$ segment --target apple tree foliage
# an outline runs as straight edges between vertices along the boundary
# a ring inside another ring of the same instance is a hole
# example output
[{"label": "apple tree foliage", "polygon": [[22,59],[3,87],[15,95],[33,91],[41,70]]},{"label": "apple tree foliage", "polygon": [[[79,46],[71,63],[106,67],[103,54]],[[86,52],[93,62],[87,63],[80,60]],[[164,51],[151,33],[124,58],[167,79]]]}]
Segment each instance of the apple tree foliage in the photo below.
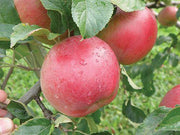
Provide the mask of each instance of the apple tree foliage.
[{"label": "apple tree foliage", "polygon": [[[20,68],[26,70],[34,70],[38,78],[39,78],[39,70],[35,70],[40,68],[46,53],[45,47],[55,44],[56,38],[67,30],[71,31],[73,30],[75,35],[81,34],[83,38],[89,38],[94,36],[106,26],[113,15],[117,7],[118,7],[125,11],[130,12],[143,9],[146,5],[151,8],[155,8],[162,7],[166,5],[171,5],[173,1],[169,0],[40,0],[47,11],[48,9],[48,15],[51,20],[51,33],[48,29],[42,28],[36,25],[30,25],[22,23],[21,22],[14,6],[13,0],[0,0],[0,68],[0,80],[7,76],[1,68],[8,67],[12,70],[15,68]],[[27,97],[29,100],[21,98],[18,100],[12,100],[7,107],[8,110],[14,118],[19,119],[21,125],[12,133],[16,135],[22,134],[29,135],[35,134],[40,135],[50,134],[54,135],[63,134],[74,135],[72,134],[83,135],[111,135],[109,131],[98,130],[98,126],[101,122],[100,116],[103,112],[101,108],[96,112],[85,117],[79,118],[74,118],[68,117],[59,113],[57,114],[52,114],[49,110],[45,109],[45,118],[39,118],[35,117],[32,109],[26,105],[32,100],[32,97]],[[155,46],[159,46],[165,44],[169,45],[158,53],[154,55],[156,57],[146,57],[140,62],[133,65],[125,66],[121,65],[121,76],[122,86],[130,93],[136,92],[137,94],[141,93],[148,97],[152,96],[155,92],[154,81],[154,72],[158,70],[166,60],[174,67],[178,65],[180,60],[180,56],[171,51],[174,49],[180,52],[179,42],[179,33],[175,34],[169,33],[169,35],[159,35],[156,42]],[[180,132],[180,107],[178,106],[173,109],[164,107],[156,108],[152,113],[146,114],[140,107],[132,105],[131,96],[129,98],[124,100],[124,103],[122,107],[122,111],[123,115],[133,122],[139,124],[136,131],[136,135],[167,135],[171,134],[178,135]],[[133,82],[133,78],[137,77],[138,75],[143,85],[138,86]],[[28,67],[19,65],[16,61],[24,58],[27,63]],[[3,57],[12,57],[12,64],[7,64],[3,62]],[[13,56],[7,56],[6,52],[10,48],[13,52]],[[180,19],[180,7],[176,15]],[[39,92],[34,97],[38,101]],[[6,87],[2,85],[2,89]],[[37,86],[36,85],[32,87],[32,89]],[[40,107],[44,110],[43,106]]]}]

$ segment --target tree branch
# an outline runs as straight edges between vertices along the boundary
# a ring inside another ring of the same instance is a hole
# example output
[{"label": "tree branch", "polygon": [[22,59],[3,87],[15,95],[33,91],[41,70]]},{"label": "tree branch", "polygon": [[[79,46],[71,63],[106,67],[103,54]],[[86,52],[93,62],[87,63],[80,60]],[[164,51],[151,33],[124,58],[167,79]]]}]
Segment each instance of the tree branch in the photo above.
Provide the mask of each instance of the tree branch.
[{"label": "tree branch", "polygon": [[[1,88],[3,90],[4,90],[11,75],[13,73],[14,67],[10,67],[10,68],[7,75],[6,74],[5,80],[4,80],[2,85]],[[15,51],[13,49],[13,54],[12,63],[14,66],[15,62]]]},{"label": "tree branch", "polygon": [[34,99],[35,99],[36,96],[39,95],[40,91],[41,92],[40,84],[39,80],[27,93],[24,93],[26,94],[22,96],[18,101],[19,101],[27,105],[28,103]]},{"label": "tree branch", "polygon": [[[152,2],[154,3],[148,3],[147,2],[146,7],[151,8],[161,8],[167,6],[164,2],[158,2],[160,3],[156,2]],[[180,2],[178,1],[173,1],[172,0],[171,5],[175,6],[180,4]]]},{"label": "tree branch", "polygon": [[[18,101],[19,101],[26,105],[31,101],[38,95],[39,95],[40,91],[41,92],[40,84],[39,80],[27,93],[24,93],[26,94],[22,96]],[[11,113],[8,112],[6,116],[4,117],[7,117],[11,119],[15,118],[14,117]]]},{"label": "tree branch", "polygon": [[[51,119],[53,117],[51,117],[53,113],[45,107],[45,106],[42,102],[39,97],[41,91],[40,82],[39,80],[29,91],[18,100],[19,101],[26,105],[34,99],[37,103],[41,109],[44,115],[47,119]],[[11,116],[13,115],[8,112],[9,113],[5,116],[10,118],[12,119],[15,117]]]},{"label": "tree branch", "polygon": [[4,90],[11,75],[13,73],[14,67],[10,67],[10,68],[7,75],[6,76],[4,80],[2,86],[1,84],[1,89]]},{"label": "tree branch", "polygon": [[48,109],[47,109],[40,99],[39,96],[39,95],[35,97],[35,100],[41,109],[44,115],[47,119],[51,119],[53,113]]},{"label": "tree branch", "polygon": [[0,102],[0,109],[8,110],[7,109],[7,105],[3,103]]}]

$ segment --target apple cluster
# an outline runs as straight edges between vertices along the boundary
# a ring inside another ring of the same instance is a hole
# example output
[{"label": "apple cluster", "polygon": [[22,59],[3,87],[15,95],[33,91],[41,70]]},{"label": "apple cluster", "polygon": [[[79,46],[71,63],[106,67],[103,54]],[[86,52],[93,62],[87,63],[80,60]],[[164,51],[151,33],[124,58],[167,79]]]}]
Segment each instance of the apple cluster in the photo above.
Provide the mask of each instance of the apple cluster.
[{"label": "apple cluster", "polygon": [[[93,112],[102,107],[108,104],[116,97],[119,87],[120,70],[119,63],[122,64],[127,65],[135,63],[145,57],[152,48],[156,40],[157,34],[157,25],[155,17],[151,11],[147,7],[146,9],[132,12],[125,12],[119,9],[118,9],[116,13],[111,19],[106,28],[105,28],[95,36],[84,40],[80,35],[69,37],[53,46],[47,55],[42,66],[40,81],[43,94],[52,106],[59,111],[69,116],[77,117],[81,117]],[[39,25],[39,26],[50,30],[50,19],[47,14],[47,10],[43,6],[39,0],[14,0],[14,3],[20,18],[23,23],[28,23],[31,25]]]}]

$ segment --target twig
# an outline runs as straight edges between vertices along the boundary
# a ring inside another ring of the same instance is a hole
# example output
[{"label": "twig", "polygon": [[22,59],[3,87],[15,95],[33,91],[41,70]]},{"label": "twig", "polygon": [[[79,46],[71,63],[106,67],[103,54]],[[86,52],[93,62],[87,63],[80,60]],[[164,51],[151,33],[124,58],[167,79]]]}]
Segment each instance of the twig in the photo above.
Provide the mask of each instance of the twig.
[{"label": "twig", "polygon": [[39,80],[27,93],[24,93],[26,94],[22,96],[18,101],[19,101],[25,104],[26,105],[31,101],[38,95],[39,95],[40,91],[41,92],[40,84]]},{"label": "twig", "polygon": [[[40,84],[39,80],[27,93],[24,93],[26,94],[22,96],[18,101],[19,101],[26,105],[31,101],[38,95],[39,95],[40,91],[41,92]],[[6,116],[4,117],[7,117],[11,119],[15,118],[14,117],[11,113],[8,112]]]},{"label": "twig", "polygon": [[32,68],[21,65],[16,65],[14,66],[28,71],[40,71],[40,68]]},{"label": "twig", "polygon": [[51,119],[53,113],[45,107],[45,106],[42,102],[39,97],[39,96],[38,94],[35,98],[35,100],[41,109],[44,115],[47,119]]},{"label": "twig", "polygon": [[[14,67],[10,67],[10,68],[7,75],[6,76],[2,84],[1,89],[3,89],[4,90],[11,75],[13,73]],[[15,62],[15,51],[13,49],[13,54],[12,63],[14,66]]]},{"label": "twig", "polygon": [[2,85],[1,84],[1,89],[4,90],[11,75],[13,73],[14,67],[11,67],[8,72],[8,73],[5,78]]},{"label": "twig", "polygon": [[8,110],[7,109],[7,105],[3,103],[0,102],[0,109]]},{"label": "twig", "polygon": [[[146,7],[151,8],[161,8],[167,6],[164,2],[159,2],[161,3],[155,2],[151,3],[147,3],[146,6]],[[175,6],[180,4],[180,2],[178,1],[173,1],[172,0],[171,5],[174,5]]]}]

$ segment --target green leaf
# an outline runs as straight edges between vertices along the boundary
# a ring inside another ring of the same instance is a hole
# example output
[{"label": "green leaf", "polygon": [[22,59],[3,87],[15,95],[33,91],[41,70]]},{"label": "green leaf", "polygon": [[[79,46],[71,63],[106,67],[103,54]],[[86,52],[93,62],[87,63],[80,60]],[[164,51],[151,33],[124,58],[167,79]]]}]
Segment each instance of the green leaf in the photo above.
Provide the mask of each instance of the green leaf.
[{"label": "green leaf", "polygon": [[15,135],[50,135],[51,131],[52,124],[50,120],[43,118],[35,118],[33,119],[32,119],[26,122],[17,128],[12,134]]},{"label": "green leaf", "polygon": [[4,72],[0,67],[0,79],[4,76]]},{"label": "green leaf", "polygon": [[61,135],[62,134],[63,135],[59,128],[55,128],[51,135]]},{"label": "green leaf", "polygon": [[78,132],[78,131],[80,131],[88,134],[90,133],[89,127],[86,119],[82,118],[79,123],[78,122],[77,129],[78,130],[77,133],[75,130],[76,134],[77,135],[82,135],[82,134]]},{"label": "green leaf", "polygon": [[178,64],[180,60],[179,56],[173,53],[170,53],[169,58],[169,63],[174,67],[176,67]]},{"label": "green leaf", "polygon": [[51,28],[52,32],[56,33],[60,33],[61,34],[65,32],[65,31],[69,29],[70,31],[75,27],[75,23],[73,21],[71,13],[71,9],[72,1],[70,0],[41,0],[41,1],[43,5],[48,11],[48,15],[50,16],[51,22]]},{"label": "green leaf", "polygon": [[15,46],[18,41],[24,40],[28,38],[30,36],[34,36],[35,38],[40,39],[40,37],[44,38],[44,40],[52,40],[59,36],[59,34],[54,34],[49,32],[49,30],[44,28],[40,28],[39,26],[35,25],[30,25],[22,23],[17,25],[13,28],[14,31],[11,36],[11,48]]},{"label": "green leaf", "polygon": [[0,58],[2,58],[6,56],[6,50],[0,48]]},{"label": "green leaf", "polygon": [[154,71],[151,65],[145,65],[144,68],[144,70],[141,74],[141,80],[143,84],[143,93],[144,95],[149,97],[154,94],[155,91],[153,78],[154,76],[154,72],[153,74]]},{"label": "green leaf", "polygon": [[138,123],[142,123],[146,116],[144,112],[140,109],[136,107],[131,104],[131,100],[129,100],[126,106],[125,102],[124,100],[123,107],[123,111],[122,111],[125,116],[132,121]]},{"label": "green leaf", "polygon": [[9,103],[7,108],[9,112],[10,112],[16,117],[22,120],[27,120],[31,118],[32,118],[33,115],[32,114],[27,107],[27,106],[22,103],[17,101],[11,100],[11,102]]},{"label": "green leaf", "polygon": [[113,13],[113,6],[110,2],[109,0],[73,0],[72,3],[72,14],[74,22],[76,23],[79,28],[81,34],[83,38],[89,38],[96,35],[98,32],[102,30],[109,21]]},{"label": "green leaf", "polygon": [[0,41],[0,48],[3,49],[9,49],[10,47],[10,41]]},{"label": "green leaf", "polygon": [[16,24],[20,23],[20,20],[18,15],[14,6],[14,1],[12,0],[0,0],[0,6],[1,4],[0,13],[0,25],[1,23],[12,24]]},{"label": "green leaf", "polygon": [[98,128],[95,122],[92,117],[85,117],[87,121],[90,132],[90,133],[94,133],[98,132]]},{"label": "green leaf", "polygon": [[168,52],[168,48],[167,48],[163,51],[165,52],[158,53],[152,61],[151,65],[153,69],[157,69],[160,68],[167,58],[169,54]]},{"label": "green leaf", "polygon": [[10,36],[13,31],[12,29],[14,26],[15,25],[11,24],[0,23],[0,41],[9,41],[10,40]]},{"label": "green leaf", "polygon": [[127,73],[124,67],[121,65],[121,73],[125,76],[126,76],[129,83],[132,88],[138,90],[143,88],[137,86],[132,80]]},{"label": "green leaf", "polygon": [[60,125],[58,124],[67,123],[71,123],[73,121],[71,119],[64,115],[60,115],[55,121],[55,127],[58,127]]},{"label": "green leaf", "polygon": [[171,110],[159,125],[157,128],[157,130],[162,130],[169,131],[167,130],[172,131],[180,131],[180,106],[178,107],[177,107]]},{"label": "green leaf", "polygon": [[92,117],[96,124],[98,124],[102,121],[100,120],[101,114],[101,110],[99,108],[98,110],[90,115],[90,117]]},{"label": "green leaf", "polygon": [[173,40],[172,39],[170,36],[164,36],[162,35],[158,37],[156,41],[156,45],[160,45],[165,42],[169,42]]},{"label": "green leaf", "polygon": [[159,130],[161,131],[158,131],[152,135],[180,135],[180,132],[176,131],[178,132],[172,131],[165,131]]},{"label": "green leaf", "polygon": [[111,0],[112,3],[116,5],[122,10],[127,12],[131,12],[137,10],[141,10],[145,8],[145,4],[144,0]]},{"label": "green leaf", "polygon": [[180,8],[179,8],[176,14],[177,19],[179,19],[180,15]]},{"label": "green leaf", "polygon": [[138,127],[136,131],[136,135],[153,135],[154,132],[155,134],[155,129],[156,129],[163,119],[165,116],[166,118],[166,116],[171,109],[169,108],[163,107],[161,107],[159,108],[153,112],[148,115],[142,124]]},{"label": "green leaf", "polygon": [[93,135],[110,135],[112,134],[107,131],[104,131],[102,132],[90,134]]}]

